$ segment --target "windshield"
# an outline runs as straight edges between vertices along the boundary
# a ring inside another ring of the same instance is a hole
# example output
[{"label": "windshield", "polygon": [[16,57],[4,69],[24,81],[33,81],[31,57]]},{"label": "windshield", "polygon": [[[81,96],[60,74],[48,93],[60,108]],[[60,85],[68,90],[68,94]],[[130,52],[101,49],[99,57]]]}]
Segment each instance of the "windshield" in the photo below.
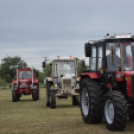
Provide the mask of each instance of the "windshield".
[{"label": "windshield", "polygon": [[107,67],[108,71],[115,71],[113,70],[117,71],[121,70],[121,58],[120,45],[122,44],[123,48],[123,55],[124,67],[124,71],[131,70],[133,69],[132,53],[132,46],[133,42],[124,42],[126,43],[107,43],[106,46],[106,51],[107,63]]},{"label": "windshield", "polygon": [[32,71],[19,71],[19,78],[22,79],[28,78],[32,78]]},{"label": "windshield", "polygon": [[55,62],[55,68],[54,72],[55,76],[61,77],[62,75],[62,77],[67,76],[75,76],[75,62],[71,61],[59,61]]}]

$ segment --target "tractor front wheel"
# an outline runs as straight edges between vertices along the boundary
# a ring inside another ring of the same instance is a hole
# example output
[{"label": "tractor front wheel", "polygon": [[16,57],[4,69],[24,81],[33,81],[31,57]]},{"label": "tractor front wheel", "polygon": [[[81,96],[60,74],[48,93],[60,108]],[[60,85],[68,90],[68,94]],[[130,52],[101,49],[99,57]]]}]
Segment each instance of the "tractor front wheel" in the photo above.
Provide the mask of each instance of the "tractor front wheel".
[{"label": "tractor front wheel", "polygon": [[37,99],[39,100],[40,99],[40,95],[39,84],[37,84],[38,94]]},{"label": "tractor front wheel", "polygon": [[17,101],[20,101],[20,94],[17,94]]},{"label": "tractor front wheel", "polygon": [[50,108],[55,109],[56,107],[56,99],[55,92],[53,91],[51,91],[51,99]]},{"label": "tractor front wheel", "polygon": [[77,96],[72,96],[72,105],[79,105],[78,99]]},{"label": "tractor front wheel", "polygon": [[33,89],[33,93],[32,96],[34,101],[37,101],[38,97],[38,90],[37,89]]},{"label": "tractor front wheel", "polygon": [[52,84],[49,82],[47,82],[46,85],[46,106],[49,107],[50,105],[50,88]]},{"label": "tractor front wheel", "polygon": [[12,90],[12,101],[15,102],[17,101],[17,95],[15,90]]},{"label": "tractor front wheel", "polygon": [[109,91],[107,95],[106,94],[106,98],[104,106],[104,116],[107,128],[110,130],[117,130],[119,131],[124,130],[125,126],[126,128],[127,118],[127,114],[128,116],[127,109],[127,104],[125,98],[121,93],[122,92],[116,91]]}]

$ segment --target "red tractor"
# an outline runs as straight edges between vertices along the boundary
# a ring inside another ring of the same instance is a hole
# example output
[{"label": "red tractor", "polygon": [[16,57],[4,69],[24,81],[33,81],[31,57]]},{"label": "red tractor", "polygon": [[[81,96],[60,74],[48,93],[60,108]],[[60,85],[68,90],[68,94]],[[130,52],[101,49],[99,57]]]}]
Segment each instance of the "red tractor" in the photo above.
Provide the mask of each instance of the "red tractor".
[{"label": "red tractor", "polygon": [[37,78],[38,76],[38,72],[35,72],[34,69],[28,68],[24,68],[17,70],[17,76],[16,74],[17,80],[13,81],[12,92],[12,101],[14,102],[19,101],[22,94],[27,95],[31,95],[32,93],[32,97],[34,101],[38,100],[39,98],[39,86],[38,79],[35,78],[35,74]]},{"label": "red tractor", "polygon": [[81,87],[80,93],[81,103],[81,110],[83,119],[85,123],[101,123],[104,115],[105,122],[108,129],[113,131],[117,130],[121,130],[125,129],[128,117],[134,121],[134,36],[130,34],[124,34],[120,35],[110,36],[103,40],[91,41],[85,44],[85,56],[89,58],[89,69],[82,72],[81,77],[81,83],[80,81]]}]

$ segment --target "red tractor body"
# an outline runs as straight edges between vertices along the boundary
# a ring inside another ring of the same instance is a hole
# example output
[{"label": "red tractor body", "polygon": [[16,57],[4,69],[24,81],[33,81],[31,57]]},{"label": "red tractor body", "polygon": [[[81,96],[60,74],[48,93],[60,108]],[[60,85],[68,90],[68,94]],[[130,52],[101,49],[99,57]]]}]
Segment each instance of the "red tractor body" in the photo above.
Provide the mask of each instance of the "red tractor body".
[{"label": "red tractor body", "polygon": [[35,100],[39,99],[39,88],[38,79],[36,79],[35,75],[36,75],[34,70],[30,68],[24,68],[17,70],[16,76],[17,78],[18,79],[13,81],[12,92],[13,101],[15,101],[19,100],[19,98],[22,94],[27,95],[31,95],[32,93],[32,97],[34,101]]}]

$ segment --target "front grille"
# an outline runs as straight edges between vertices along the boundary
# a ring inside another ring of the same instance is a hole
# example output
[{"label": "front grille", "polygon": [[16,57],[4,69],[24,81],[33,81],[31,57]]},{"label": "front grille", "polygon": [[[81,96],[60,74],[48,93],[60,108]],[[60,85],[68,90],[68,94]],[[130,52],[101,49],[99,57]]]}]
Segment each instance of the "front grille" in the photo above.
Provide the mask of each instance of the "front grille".
[{"label": "front grille", "polygon": [[63,79],[63,89],[66,90],[71,89],[71,79]]},{"label": "front grille", "polygon": [[21,83],[20,88],[27,88],[27,87],[26,83]]}]

